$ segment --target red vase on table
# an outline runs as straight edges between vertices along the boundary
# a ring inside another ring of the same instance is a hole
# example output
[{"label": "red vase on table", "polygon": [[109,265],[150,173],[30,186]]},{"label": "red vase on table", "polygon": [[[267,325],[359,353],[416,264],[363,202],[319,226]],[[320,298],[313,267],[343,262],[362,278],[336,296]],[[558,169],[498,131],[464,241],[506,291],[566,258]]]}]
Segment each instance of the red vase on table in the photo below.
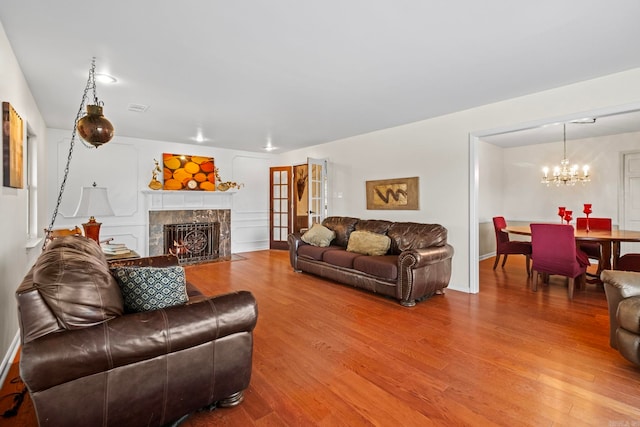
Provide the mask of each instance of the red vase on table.
[{"label": "red vase on table", "polygon": [[592,212],[592,204],[589,204],[585,203],[584,206],[583,212],[586,216],[586,232],[589,232],[589,214],[593,213]]},{"label": "red vase on table", "polygon": [[564,215],[564,219],[568,225],[569,224],[572,219],[572,211],[570,210],[565,210]]},{"label": "red vase on table", "polygon": [[558,216],[560,216],[561,223],[562,225],[563,221],[565,214],[566,208],[564,207],[559,207],[558,210]]}]

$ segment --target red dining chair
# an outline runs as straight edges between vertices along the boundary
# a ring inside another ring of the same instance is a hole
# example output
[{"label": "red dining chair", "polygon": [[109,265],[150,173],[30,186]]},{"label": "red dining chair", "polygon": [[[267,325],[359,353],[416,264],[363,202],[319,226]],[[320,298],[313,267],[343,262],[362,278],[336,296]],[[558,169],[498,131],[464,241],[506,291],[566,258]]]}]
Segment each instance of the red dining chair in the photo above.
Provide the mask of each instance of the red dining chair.
[{"label": "red dining chair", "polygon": [[[598,242],[581,242],[579,246],[582,251],[591,259],[598,261],[598,270],[594,277],[599,277],[602,269],[602,243]],[[608,231],[612,230],[612,218],[588,218],[589,230],[598,231],[596,230]],[[581,217],[576,219],[576,230],[586,230],[587,226],[587,218]],[[592,274],[586,273],[590,275]]]},{"label": "red dining chair", "polygon": [[519,241],[511,241],[509,237],[509,233],[502,231],[507,225],[504,217],[494,217],[493,221],[496,239],[496,256],[493,268],[495,270],[498,264],[500,256],[503,255],[502,267],[504,268],[509,254],[518,254],[525,255],[526,259],[526,266],[527,276],[530,276],[530,262],[532,250],[531,242]]},{"label": "red dining chair", "polygon": [[590,265],[587,255],[576,247],[574,229],[572,225],[548,224],[531,224],[533,271],[536,276],[533,286],[533,291],[537,291],[537,285],[540,274],[545,274],[545,283],[548,275],[558,275],[565,276],[568,280],[568,293],[569,299],[573,299],[573,294],[576,282],[584,283],[586,267]]},{"label": "red dining chair", "polygon": [[640,272],[640,254],[636,253],[629,253],[622,256],[617,262],[616,270]]}]

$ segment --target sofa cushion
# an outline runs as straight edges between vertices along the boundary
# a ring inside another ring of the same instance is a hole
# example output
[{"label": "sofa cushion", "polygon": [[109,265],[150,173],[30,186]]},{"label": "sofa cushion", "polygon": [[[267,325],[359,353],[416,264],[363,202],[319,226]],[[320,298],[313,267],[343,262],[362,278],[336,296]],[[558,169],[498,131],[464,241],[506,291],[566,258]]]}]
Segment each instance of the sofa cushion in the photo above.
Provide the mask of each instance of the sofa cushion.
[{"label": "sofa cushion", "polygon": [[120,286],[124,300],[124,307],[127,312],[138,312],[149,311],[186,303],[188,298],[184,268],[180,266],[173,266],[169,267],[116,267],[111,269],[112,273]]},{"label": "sofa cushion", "polygon": [[329,264],[341,267],[348,268],[353,268],[353,263],[356,258],[364,256],[358,253],[350,252],[343,250],[332,250],[330,251],[326,251],[323,255],[323,261]]},{"label": "sofa cushion", "polygon": [[332,240],[336,237],[336,233],[328,228],[320,224],[316,223],[307,231],[301,236],[302,241],[309,244],[314,246],[325,247],[329,246]]},{"label": "sofa cushion", "polygon": [[437,224],[427,224],[408,222],[399,222],[391,225],[387,233],[391,240],[391,254],[399,254],[403,251],[411,249],[419,249],[437,246],[444,246],[447,242],[447,229],[441,225]]},{"label": "sofa cushion", "polygon": [[388,236],[368,231],[353,231],[350,236],[347,247],[347,251],[368,255],[376,256],[385,255],[389,249],[391,241]]},{"label": "sofa cushion", "polygon": [[323,255],[326,251],[333,250],[339,250],[344,251],[345,249],[341,247],[333,245],[326,247],[321,247],[309,245],[300,245],[298,249],[298,257],[305,258],[313,259],[319,261],[323,261]]},{"label": "sofa cushion", "polygon": [[353,267],[354,269],[373,276],[381,278],[385,280],[394,281],[398,279],[397,255],[386,255],[382,256],[364,256],[356,258],[353,263]]},{"label": "sofa cushion", "polygon": [[336,234],[333,244],[343,247],[346,247],[348,242],[349,237],[352,231],[354,231],[357,223],[359,221],[358,218],[346,217],[341,217],[336,216],[332,217],[328,217],[323,220],[322,225],[334,231]]},{"label": "sofa cushion", "polygon": [[123,302],[121,293],[117,283],[111,275],[104,255],[96,242],[81,236],[68,236],[54,239],[39,257],[33,267],[33,283],[63,328],[68,329],[78,329],[98,324],[123,314]]}]

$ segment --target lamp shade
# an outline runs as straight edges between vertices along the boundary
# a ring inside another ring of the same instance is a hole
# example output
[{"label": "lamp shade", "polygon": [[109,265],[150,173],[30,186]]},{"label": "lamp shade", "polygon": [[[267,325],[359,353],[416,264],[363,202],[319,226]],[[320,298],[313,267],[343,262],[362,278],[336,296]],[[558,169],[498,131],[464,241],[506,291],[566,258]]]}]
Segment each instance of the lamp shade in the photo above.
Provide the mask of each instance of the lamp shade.
[{"label": "lamp shade", "polygon": [[95,186],[89,187],[82,187],[80,201],[73,216],[78,217],[105,216],[114,216],[114,212],[110,204],[106,187],[99,187]]}]

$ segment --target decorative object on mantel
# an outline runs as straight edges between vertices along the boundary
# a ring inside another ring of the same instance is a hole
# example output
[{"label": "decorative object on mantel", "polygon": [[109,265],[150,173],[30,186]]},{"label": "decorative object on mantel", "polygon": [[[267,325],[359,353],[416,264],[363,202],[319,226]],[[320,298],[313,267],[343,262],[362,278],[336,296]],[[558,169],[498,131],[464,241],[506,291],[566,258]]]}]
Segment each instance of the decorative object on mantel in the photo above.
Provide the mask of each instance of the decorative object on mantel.
[{"label": "decorative object on mantel", "polygon": [[93,239],[100,245],[99,235],[101,224],[95,220],[95,216],[115,216],[109,200],[106,187],[97,187],[95,181],[92,187],[82,187],[80,201],[73,216],[76,217],[89,217],[89,221],[82,224],[85,237]]},{"label": "decorative object on mantel", "polygon": [[157,178],[159,173],[163,172],[162,171],[159,165],[159,163],[155,158],[154,160],[155,166],[152,172],[152,178],[148,186],[150,188],[153,190],[158,190],[162,189],[162,184]]},{"label": "decorative object on mantel", "polygon": [[579,175],[579,166],[577,165],[569,166],[569,161],[566,154],[566,123],[563,123],[563,158],[561,161],[560,166],[555,166],[551,176],[549,176],[550,169],[546,165],[543,169],[543,176],[541,183],[545,184],[548,186],[552,183],[557,186],[564,185],[574,186],[575,184],[579,182],[583,184],[590,181],[589,170],[589,166],[585,164],[582,168],[582,175]]},{"label": "decorative object on mantel", "polygon": [[15,188],[23,188],[23,120],[12,107],[9,102],[2,102],[2,130],[3,144],[3,186]]},{"label": "decorative object on mantel", "polygon": [[219,174],[219,169],[215,167],[215,176],[218,183],[217,188],[220,191],[226,191],[233,188],[238,189],[240,189],[245,184],[229,181],[222,181],[222,180]]},{"label": "decorative object on mantel", "polygon": [[[92,60],[88,78],[74,123],[71,138],[70,145],[63,177],[60,187],[56,203],[50,223],[45,234],[49,234],[54,227],[64,192],[68,176],[75,143],[76,132],[78,132],[82,138],[96,148],[111,140],[113,136],[113,127],[109,121],[102,116],[102,102],[98,100],[96,92],[95,69],[95,56]],[[82,133],[80,130],[80,122],[83,109],[87,101],[89,90],[92,90],[94,103],[100,110],[93,110],[100,115],[99,120],[94,120],[91,117],[91,124],[82,124]],[[107,126],[107,122],[111,128],[104,131],[93,128],[98,125]],[[46,238],[41,249],[44,250],[47,243]]]},{"label": "decorative object on mantel", "polygon": [[186,190],[215,191],[215,173],[214,158],[208,157],[163,153],[164,177],[164,190]]},{"label": "decorative object on mantel", "polygon": [[409,178],[388,179],[384,180],[366,181],[366,197],[368,210],[419,210],[419,177],[411,177]]}]

